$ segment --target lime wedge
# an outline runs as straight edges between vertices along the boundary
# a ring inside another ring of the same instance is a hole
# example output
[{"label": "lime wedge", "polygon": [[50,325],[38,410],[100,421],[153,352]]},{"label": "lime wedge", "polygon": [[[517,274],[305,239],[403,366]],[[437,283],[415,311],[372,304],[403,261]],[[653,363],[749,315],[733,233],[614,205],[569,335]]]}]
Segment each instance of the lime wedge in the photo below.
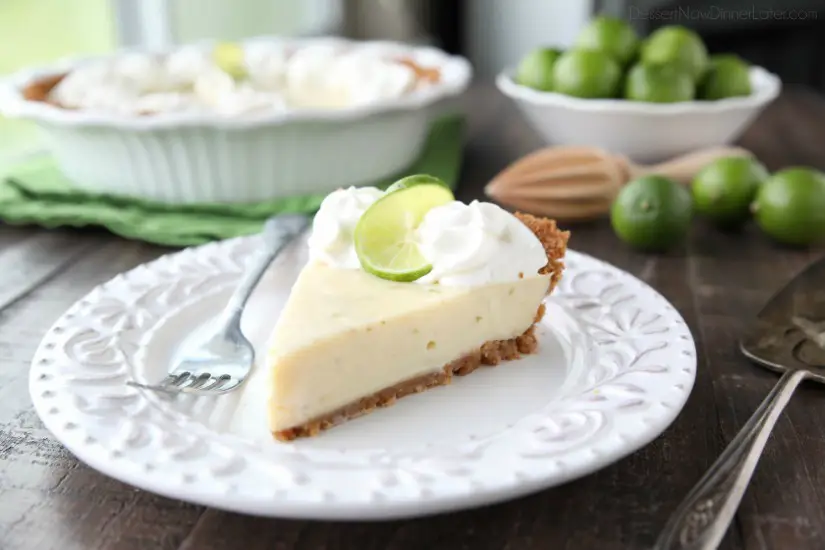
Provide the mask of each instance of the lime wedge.
[{"label": "lime wedge", "polygon": [[409,187],[401,188],[385,195],[370,206],[362,215],[354,231],[354,242],[356,252],[362,267],[367,272],[384,279],[401,282],[411,282],[429,273],[432,267],[422,255],[414,239],[414,232],[428,211],[434,207],[445,204],[454,200],[452,192],[445,186],[432,183],[420,183]]},{"label": "lime wedge", "polygon": [[447,184],[442,180],[434,176],[423,174],[414,175],[408,176],[397,181],[387,188],[386,192],[389,193],[402,189],[424,184],[431,185],[439,185],[448,188]]},{"label": "lime wedge", "polygon": [[212,59],[219,68],[231,76],[234,80],[240,80],[245,79],[248,75],[244,62],[244,50],[240,44],[228,42],[220,42],[214,48],[212,54]]}]

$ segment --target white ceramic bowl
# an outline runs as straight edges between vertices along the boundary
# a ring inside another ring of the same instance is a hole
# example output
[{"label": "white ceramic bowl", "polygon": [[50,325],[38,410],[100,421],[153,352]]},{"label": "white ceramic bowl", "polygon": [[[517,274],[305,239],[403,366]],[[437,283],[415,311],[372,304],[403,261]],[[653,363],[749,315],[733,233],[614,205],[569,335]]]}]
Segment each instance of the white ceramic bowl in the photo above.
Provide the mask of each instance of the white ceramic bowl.
[{"label": "white ceramic bowl", "polygon": [[[412,46],[389,42],[371,42],[366,45],[404,55],[425,66],[438,66],[442,77],[439,82],[398,99],[336,110],[303,109],[280,113],[257,113],[230,117],[215,114],[173,113],[139,117],[62,109],[43,102],[25,100],[21,91],[30,83],[46,76],[64,73],[85,60],[77,59],[15,73],[0,84],[0,111],[4,116],[33,120],[45,131],[48,145],[63,173],[84,190],[150,199],[168,203],[239,203],[263,201],[280,197],[329,192],[339,187],[373,182],[400,172],[418,157],[426,140],[431,121],[468,86],[472,75],[470,64],[461,57],[451,56],[435,48]],[[325,41],[348,43],[339,37],[280,41],[296,45]],[[249,41],[278,40],[271,38],[254,38]]]},{"label": "white ceramic bowl", "polygon": [[759,67],[751,67],[750,76],[753,91],[750,96],[723,99],[716,101],[695,101],[666,104],[645,103],[618,99],[583,99],[550,92],[542,92],[517,84],[513,79],[511,70],[497,76],[497,87],[506,95],[513,99],[528,121],[548,144],[596,146],[644,162],[654,162],[707,147],[728,144],[736,140],[756,117],[780,93],[781,81],[777,76]]}]

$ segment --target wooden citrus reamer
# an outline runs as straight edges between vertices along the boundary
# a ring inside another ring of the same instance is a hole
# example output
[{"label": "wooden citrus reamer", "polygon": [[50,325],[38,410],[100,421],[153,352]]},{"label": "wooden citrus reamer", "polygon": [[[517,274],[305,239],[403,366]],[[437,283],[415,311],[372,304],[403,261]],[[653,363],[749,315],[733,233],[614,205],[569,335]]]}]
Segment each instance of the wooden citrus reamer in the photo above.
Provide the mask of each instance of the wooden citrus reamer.
[{"label": "wooden citrus reamer", "polygon": [[653,174],[663,175],[687,186],[703,167],[716,159],[733,156],[753,156],[748,150],[738,147],[717,147],[700,150],[654,165],[640,165],[624,156],[610,153],[599,148],[579,146],[561,146],[540,149],[514,162],[497,175],[485,188],[485,194],[500,203],[517,209],[566,221],[586,220],[600,217],[608,213],[613,200],[624,185],[637,177]]}]

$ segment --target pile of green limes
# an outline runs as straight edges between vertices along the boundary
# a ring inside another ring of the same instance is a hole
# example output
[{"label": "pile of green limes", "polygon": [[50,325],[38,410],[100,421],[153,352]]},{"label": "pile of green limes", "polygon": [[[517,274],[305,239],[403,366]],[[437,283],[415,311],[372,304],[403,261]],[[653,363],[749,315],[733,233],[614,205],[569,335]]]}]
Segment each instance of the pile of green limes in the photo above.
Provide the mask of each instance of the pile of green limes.
[{"label": "pile of green limes", "polygon": [[519,84],[543,91],[549,91],[582,98],[622,98],[633,101],[667,103],[701,100],[716,100],[730,97],[750,95],[751,89],[748,64],[734,54],[709,55],[706,46],[696,33],[682,26],[674,25],[660,28],[642,40],[627,22],[617,18],[598,15],[578,35],[572,48],[566,51],[557,48],[540,47],[529,53],[521,60],[514,78]]},{"label": "pile of green limes", "polygon": [[641,177],[630,182],[621,190],[612,206],[610,215],[613,228],[619,238],[633,247],[653,251],[662,251],[678,245],[685,240],[693,214],[699,214],[724,230],[737,229],[752,216],[764,233],[779,243],[795,246],[805,246],[825,242],[825,173],[806,167],[794,167],[783,169],[771,175],[759,161],[752,157],[726,157],[710,163],[695,178],[689,188],[667,178],[655,175]]}]

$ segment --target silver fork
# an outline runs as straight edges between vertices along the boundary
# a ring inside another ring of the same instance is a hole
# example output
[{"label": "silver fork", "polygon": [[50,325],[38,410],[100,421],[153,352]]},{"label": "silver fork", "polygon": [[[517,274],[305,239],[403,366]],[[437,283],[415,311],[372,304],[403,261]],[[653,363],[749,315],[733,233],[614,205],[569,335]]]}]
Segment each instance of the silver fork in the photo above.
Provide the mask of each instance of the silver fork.
[{"label": "silver fork", "polygon": [[245,304],[270,264],[289,243],[306,229],[310,218],[301,215],[285,214],[271,217],[265,224],[262,233],[264,245],[256,260],[245,273],[224,309],[219,315],[215,326],[206,338],[184,349],[180,360],[173,365],[165,379],[156,384],[145,384],[130,380],[126,383],[131,386],[174,394],[183,393],[202,395],[215,395],[227,393],[240,387],[246,379],[252,368],[255,355],[253,346],[243,334],[240,325]]}]

